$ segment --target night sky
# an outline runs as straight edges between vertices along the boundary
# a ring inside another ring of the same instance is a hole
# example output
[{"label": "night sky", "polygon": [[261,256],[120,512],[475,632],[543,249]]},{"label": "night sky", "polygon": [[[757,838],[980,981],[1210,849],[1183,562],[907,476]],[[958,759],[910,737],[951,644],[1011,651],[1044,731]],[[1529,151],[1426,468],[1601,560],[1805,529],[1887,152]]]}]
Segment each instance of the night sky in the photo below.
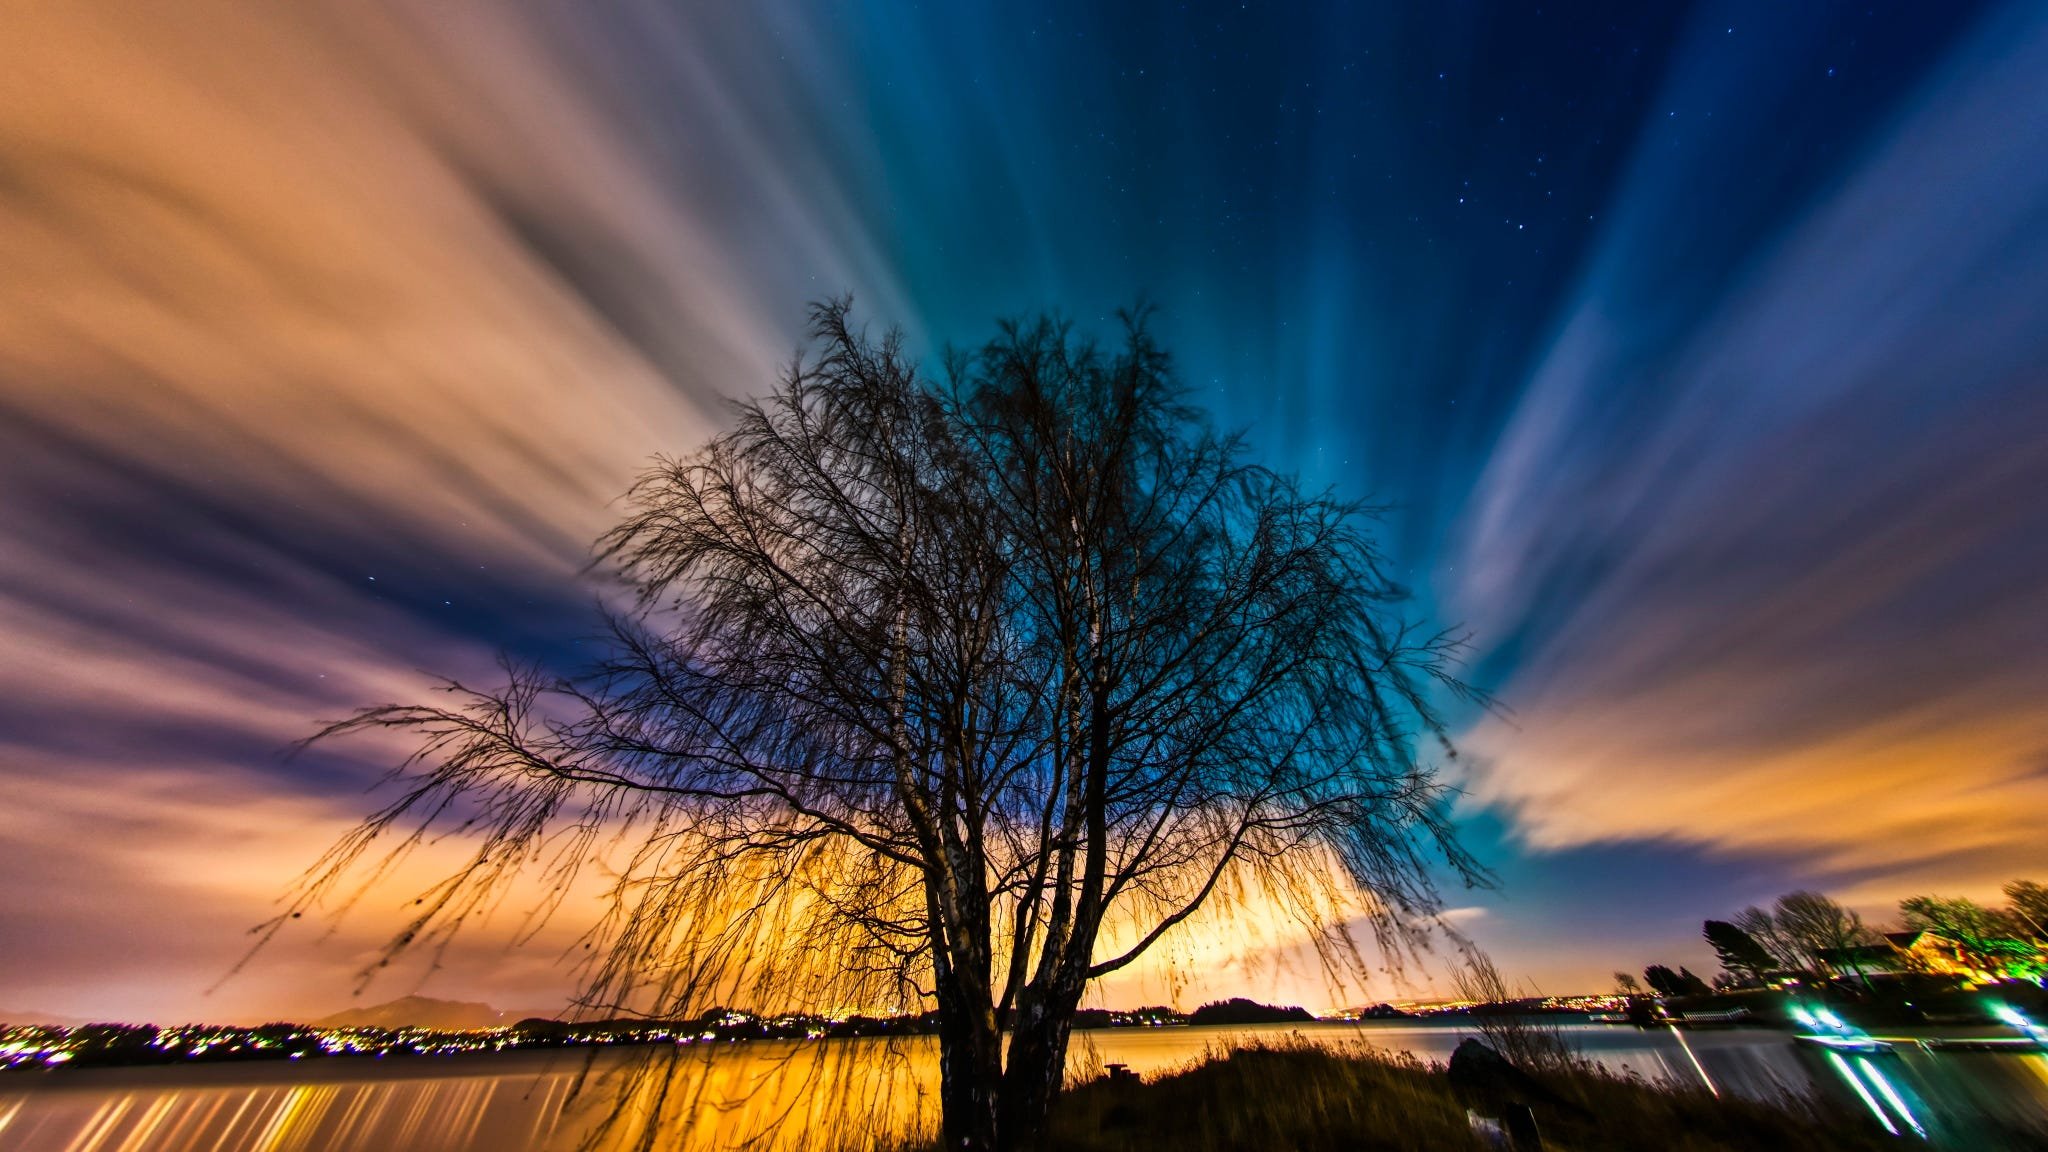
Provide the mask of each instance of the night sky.
[{"label": "night sky", "polygon": [[[274,898],[357,816],[391,750],[360,743],[287,759],[289,744],[358,705],[417,696],[435,673],[490,680],[498,651],[568,670],[591,658],[597,587],[578,573],[631,477],[655,451],[687,452],[719,425],[718,396],[762,390],[798,345],[807,301],[850,291],[875,325],[901,324],[922,356],[987,336],[993,319],[1048,307],[1105,332],[1117,307],[1146,300],[1195,394],[1272,464],[1385,506],[1382,531],[1426,617],[1471,632],[1469,675],[1512,711],[1459,717],[1461,821],[1500,887],[1447,893],[1456,919],[1515,977],[1555,993],[1603,988],[1613,968],[1710,963],[1698,922],[1809,885],[1883,918],[1905,894],[1990,895],[2048,864],[2048,24],[2041,4],[1210,5],[239,3],[17,5],[0,18],[0,990],[0,1014],[239,1018],[332,1011],[446,845],[340,920],[310,921],[223,983]],[[388,972],[364,996],[425,993],[519,1008],[557,1002],[566,925],[508,952],[527,894],[518,894],[440,969]],[[1207,944],[1188,1002],[1237,993],[1328,1005],[1274,935]],[[1118,1003],[1166,996],[1159,969],[1107,990]]]}]

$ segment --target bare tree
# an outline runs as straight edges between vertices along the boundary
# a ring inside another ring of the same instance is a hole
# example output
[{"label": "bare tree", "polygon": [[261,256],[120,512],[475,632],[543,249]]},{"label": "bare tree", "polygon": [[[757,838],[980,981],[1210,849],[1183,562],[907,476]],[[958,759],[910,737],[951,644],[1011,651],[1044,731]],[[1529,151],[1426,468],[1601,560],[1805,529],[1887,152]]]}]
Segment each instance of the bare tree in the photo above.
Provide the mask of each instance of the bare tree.
[{"label": "bare tree", "polygon": [[2035,881],[2015,880],[2003,886],[2003,893],[2009,900],[2012,914],[2017,917],[2034,939],[2048,943],[2048,890]]},{"label": "bare tree", "polygon": [[1772,918],[1778,935],[1817,973],[1826,973],[1830,965],[1825,958],[1829,953],[1847,957],[1853,970],[1862,978],[1862,967],[1851,950],[1873,943],[1877,938],[1865,925],[1858,914],[1819,892],[1801,890],[1784,895],[1775,902]]},{"label": "bare tree", "polygon": [[1431,695],[1466,691],[1446,669],[1447,637],[1413,630],[1355,509],[1254,464],[1189,406],[1139,316],[1119,349],[1105,352],[1051,321],[1007,326],[981,351],[951,357],[943,385],[922,380],[894,337],[871,342],[836,302],[814,311],[818,357],[796,363],[768,398],[736,405],[734,427],[688,460],[664,461],[632,490],[630,514],[599,551],[638,594],[638,609],[613,621],[614,655],[591,675],[567,679],[521,670],[501,689],[456,691],[457,704],[373,707],[327,731],[397,728],[419,740],[395,799],[324,857],[286,917],[345,880],[381,836],[397,834],[399,851],[451,821],[477,844],[466,866],[427,895],[391,952],[445,938],[517,874],[538,866],[560,891],[607,848],[623,855],[605,921],[594,929],[583,999],[604,1009],[680,1018],[711,1004],[936,1010],[946,1147],[1011,1149],[1036,1143],[1061,1080],[1073,1016],[1088,983],[1129,964],[1208,905],[1256,902],[1298,919],[1332,968],[1364,969],[1349,923],[1362,920],[1397,957],[1440,908],[1428,876],[1440,861],[1469,881],[1483,878],[1452,838],[1422,746],[1443,736]]},{"label": "bare tree", "polygon": [[1797,967],[1805,961],[1799,948],[1782,930],[1772,912],[1756,906],[1750,906],[1732,918],[1731,923],[1752,938],[1770,954],[1775,965],[1785,967]]}]

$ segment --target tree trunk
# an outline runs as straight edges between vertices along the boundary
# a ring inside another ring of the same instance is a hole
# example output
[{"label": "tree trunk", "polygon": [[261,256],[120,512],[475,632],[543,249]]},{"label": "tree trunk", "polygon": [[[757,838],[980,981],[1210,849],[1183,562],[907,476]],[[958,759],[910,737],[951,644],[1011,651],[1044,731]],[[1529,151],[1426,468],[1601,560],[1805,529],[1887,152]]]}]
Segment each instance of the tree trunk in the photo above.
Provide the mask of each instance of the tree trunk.
[{"label": "tree trunk", "polygon": [[1003,1152],[1026,1152],[1041,1146],[1047,1133],[1050,1112],[1064,1081],[1066,1056],[1074,1014],[1081,996],[1081,985],[1065,988],[1064,983],[1039,996],[1028,991],[1021,997],[1003,1074],[998,1117],[998,1130]]},{"label": "tree trunk", "polygon": [[[1002,1077],[1002,1036],[988,997],[986,947],[960,940],[954,932],[941,928],[931,942],[941,1073],[940,1089],[942,1146],[950,1152],[999,1152],[997,1099]],[[960,917],[945,918],[943,911],[947,898],[937,875],[931,876],[926,887],[927,905],[934,924],[959,923]],[[986,926],[968,916],[964,934],[986,940]]]},{"label": "tree trunk", "polygon": [[1001,1080],[1000,1037],[978,1037],[970,1021],[942,1014],[940,1022],[941,1105],[943,1147],[951,1152],[998,1152],[1002,1147],[998,1139],[997,1098]]}]

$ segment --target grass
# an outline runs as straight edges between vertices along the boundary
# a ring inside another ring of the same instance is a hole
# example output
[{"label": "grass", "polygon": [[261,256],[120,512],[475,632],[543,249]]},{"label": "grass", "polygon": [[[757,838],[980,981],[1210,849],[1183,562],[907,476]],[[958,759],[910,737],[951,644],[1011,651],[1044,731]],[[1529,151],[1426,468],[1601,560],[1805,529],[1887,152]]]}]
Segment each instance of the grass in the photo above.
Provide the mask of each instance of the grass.
[{"label": "grass", "polygon": [[[1052,1147],[1073,1152],[1123,1152],[1167,1147],[1180,1152],[1255,1150],[1262,1152],[1383,1152],[1493,1148],[1470,1129],[1468,1101],[1454,1091],[1442,1067],[1362,1048],[1336,1050],[1303,1042],[1243,1047],[1145,1084],[1094,1080],[1065,1091],[1053,1117]],[[1841,1152],[1897,1148],[1857,1119],[1812,1101],[1779,1106],[1713,1096],[1703,1090],[1619,1076],[1581,1065],[1543,1077],[1559,1094],[1587,1109],[1590,1119],[1539,1104],[1536,1114],[1547,1148],[1586,1152],[1788,1149]]]}]

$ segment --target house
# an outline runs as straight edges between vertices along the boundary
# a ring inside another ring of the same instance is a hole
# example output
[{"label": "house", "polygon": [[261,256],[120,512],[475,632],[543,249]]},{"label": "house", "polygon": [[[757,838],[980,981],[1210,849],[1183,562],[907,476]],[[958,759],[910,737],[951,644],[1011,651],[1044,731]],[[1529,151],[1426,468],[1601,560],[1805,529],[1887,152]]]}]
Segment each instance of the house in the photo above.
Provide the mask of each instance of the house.
[{"label": "house", "polygon": [[1887,938],[1876,942],[1837,948],[1821,949],[1814,953],[1830,976],[1865,976],[1915,971],[1909,953]]},{"label": "house", "polygon": [[1960,946],[1936,933],[1923,930],[1886,932],[1871,943],[1841,948],[1820,950],[1817,955],[1832,975],[1845,976],[1917,973],[1951,976],[1975,982],[1991,982],[2003,974],[1979,966]]},{"label": "house", "polygon": [[1905,964],[1905,970],[1963,977],[1974,980],[1991,980],[1995,975],[1976,968],[1957,945],[1943,937],[1924,930],[1885,933],[1886,942],[1899,953]]}]

